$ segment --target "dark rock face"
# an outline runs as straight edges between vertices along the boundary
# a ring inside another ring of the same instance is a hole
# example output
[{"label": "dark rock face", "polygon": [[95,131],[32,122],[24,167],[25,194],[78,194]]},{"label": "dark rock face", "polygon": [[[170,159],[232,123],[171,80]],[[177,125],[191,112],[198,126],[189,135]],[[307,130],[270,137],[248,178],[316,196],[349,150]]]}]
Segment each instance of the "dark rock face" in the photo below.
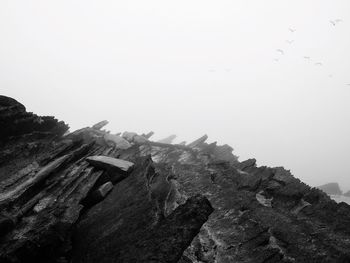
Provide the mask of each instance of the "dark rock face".
[{"label": "dark rock face", "polygon": [[0,143],[5,141],[10,137],[16,137],[26,135],[41,137],[53,136],[57,135],[58,136],[62,135],[68,130],[68,126],[62,122],[58,121],[52,117],[44,116],[46,117],[40,117],[32,113],[28,113],[23,105],[11,98],[4,96],[0,96]]},{"label": "dark rock face", "polygon": [[128,178],[116,185],[112,193],[102,202],[91,209],[82,219],[78,225],[74,238],[74,262],[177,262],[181,257],[184,251],[190,244],[192,240],[198,233],[201,227],[213,210],[208,200],[201,196],[195,196],[187,200],[185,204],[180,206],[164,220],[158,217],[156,203],[151,199],[148,186],[149,180],[154,174],[151,158],[144,157],[136,161],[135,169]]},{"label": "dark rock face", "polygon": [[[337,203],[321,190],[307,186],[282,167],[258,167],[254,158],[240,163],[229,145],[219,146],[215,143],[207,144],[205,135],[189,145],[150,141],[148,135],[142,135],[146,140],[131,140],[125,148],[116,143],[110,143],[109,133],[100,129],[104,121],[98,125],[81,129],[66,136],[61,136],[69,127],[51,117],[39,117],[31,113],[26,113],[24,106],[7,97],[0,97],[0,123],[5,123],[0,140],[0,262],[213,262],[221,263],[232,262],[246,263],[265,262],[350,262],[350,206],[344,203]],[[94,167],[85,160],[90,156],[106,156],[134,163],[134,169],[124,173],[102,166]]]},{"label": "dark rock face", "polygon": [[332,183],[328,183],[324,185],[316,187],[318,188],[325,192],[326,193],[330,195],[341,195],[342,193],[342,192],[340,188],[338,183],[334,182]]}]

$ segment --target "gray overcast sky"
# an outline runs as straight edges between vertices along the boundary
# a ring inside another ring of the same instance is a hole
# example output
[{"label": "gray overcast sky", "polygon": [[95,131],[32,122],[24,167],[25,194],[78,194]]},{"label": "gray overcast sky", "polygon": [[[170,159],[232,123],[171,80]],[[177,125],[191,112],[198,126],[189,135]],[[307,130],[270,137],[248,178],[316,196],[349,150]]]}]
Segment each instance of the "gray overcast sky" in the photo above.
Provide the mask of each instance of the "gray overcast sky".
[{"label": "gray overcast sky", "polygon": [[[0,8],[0,93],[13,97],[26,105],[27,109],[41,115],[53,115],[69,123],[73,130],[107,118],[110,122],[109,129],[116,131],[156,132],[156,139],[174,133],[182,140],[188,141],[207,133],[212,141],[231,144],[242,160],[251,157],[257,158],[259,165],[284,166],[292,171],[295,176],[312,185],[317,185],[337,180],[345,191],[350,189],[349,153],[350,145],[350,0],[218,0],[137,1],[41,0],[1,0]],[[343,19],[334,26],[329,21]],[[290,45],[286,40],[294,41]],[[315,65],[319,61],[324,65]],[[283,49],[283,54],[276,49]]]}]

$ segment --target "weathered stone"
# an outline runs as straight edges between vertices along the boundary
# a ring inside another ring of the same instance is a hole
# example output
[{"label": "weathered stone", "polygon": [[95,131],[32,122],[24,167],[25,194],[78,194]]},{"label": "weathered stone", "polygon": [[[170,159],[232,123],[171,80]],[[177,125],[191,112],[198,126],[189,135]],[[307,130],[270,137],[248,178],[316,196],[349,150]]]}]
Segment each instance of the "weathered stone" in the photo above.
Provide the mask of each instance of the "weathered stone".
[{"label": "weathered stone", "polygon": [[152,137],[154,134],[154,132],[152,131],[150,132],[146,134],[144,134],[140,135],[147,139],[151,139],[149,138]]},{"label": "weathered stone", "polygon": [[92,208],[84,217],[78,225],[74,238],[75,242],[73,262],[177,262],[181,257],[183,252],[190,243],[212,211],[210,204],[204,197],[198,196],[191,198],[183,205],[178,207],[174,212],[164,219],[157,221],[157,205],[149,196],[148,182],[154,175],[151,159],[146,158],[136,161],[135,168],[130,176],[115,186],[113,190],[106,199]]},{"label": "weathered stone", "polygon": [[121,149],[127,149],[131,147],[131,144],[126,140],[118,135],[109,134],[105,134],[103,138],[108,143],[112,143],[116,148]]},{"label": "weathered stone", "polygon": [[[87,127],[60,138],[61,124],[50,117],[41,117],[25,112],[24,106],[12,100],[0,98],[0,122],[9,124],[15,131],[0,142],[0,194],[8,193],[15,188],[13,199],[7,199],[2,203],[0,221],[0,262],[73,262],[69,255],[75,255],[75,262],[98,262],[112,258],[125,262],[176,262],[183,250],[188,246],[181,258],[182,262],[236,262],[240,263],[269,262],[349,262],[350,218],[350,206],[343,202],[338,204],[322,191],[305,185],[283,168],[257,167],[255,160],[240,163],[229,161],[236,158],[229,147],[202,142],[191,148],[184,145],[148,141],[144,143],[135,142],[136,134],[132,138],[133,146],[127,149],[115,148],[116,144],[103,138],[109,132]],[[105,156],[122,159],[136,164],[135,170],[128,177],[119,169],[98,170],[85,161],[86,156]],[[85,201],[108,180],[116,184],[105,199],[91,205]],[[205,195],[215,209],[200,231],[196,232],[208,214],[209,208],[205,199],[189,198],[199,193]],[[158,191],[157,180],[167,178],[167,184]],[[72,229],[77,229],[72,249],[70,247]],[[34,184],[27,185],[28,181],[37,176],[42,171],[38,181]],[[59,162],[63,156],[71,156],[55,168],[53,164]],[[44,167],[48,168],[52,164],[54,169],[48,172]],[[150,154],[154,162],[149,157],[141,158]],[[231,151],[232,157],[225,157]]]},{"label": "weathered stone", "polygon": [[127,174],[131,171],[134,165],[132,162],[127,161],[107,156],[90,156],[85,159],[90,163],[90,164],[98,168],[108,170],[114,170]]},{"label": "weathered stone", "polygon": [[262,205],[268,207],[272,207],[272,202],[273,198],[268,198],[264,195],[264,191],[261,191],[257,193],[256,196],[257,201]]},{"label": "weathered stone", "polygon": [[100,130],[109,123],[107,120],[102,120],[104,121],[99,122],[92,126],[93,130],[94,129]]},{"label": "weathered stone", "polygon": [[104,184],[99,187],[97,191],[99,196],[102,198],[105,198],[108,193],[113,189],[113,184],[110,182],[108,182]]},{"label": "weathered stone", "polygon": [[256,159],[248,159],[238,164],[237,165],[238,168],[244,171],[245,170],[251,167],[255,167],[256,165]]},{"label": "weathered stone", "polygon": [[207,135],[203,135],[203,136],[188,144],[187,146],[193,148],[195,148],[201,146],[208,138],[208,136]]},{"label": "weathered stone", "polygon": [[237,157],[231,152],[233,152],[233,148],[226,144],[221,146],[217,146],[216,143],[213,152],[214,158],[218,159],[216,160],[221,160],[229,162],[233,164],[238,162]]},{"label": "weathered stone", "polygon": [[239,189],[245,189],[253,191],[257,190],[261,182],[261,177],[258,175],[248,174],[248,173],[246,174],[241,174],[239,182]]},{"label": "weathered stone", "polygon": [[171,135],[167,137],[157,141],[158,143],[171,144],[173,141],[177,136],[175,135]]},{"label": "weathered stone", "polygon": [[148,141],[149,140],[144,137],[139,135],[135,135],[133,138],[133,142],[137,144],[144,144],[148,142]]},{"label": "weathered stone", "polygon": [[0,95],[0,143],[5,143],[10,137],[27,136],[36,136],[44,138],[51,137],[60,136],[64,134],[69,128],[64,122],[60,122],[54,118],[49,116],[41,117],[36,115],[32,113],[26,112],[26,108],[21,104],[12,98]]},{"label": "weathered stone", "polygon": [[295,214],[296,215],[306,207],[311,206],[311,204],[302,199],[301,199],[297,205],[297,206],[292,209],[291,213]]},{"label": "weathered stone", "polygon": [[100,186],[94,191],[87,196],[86,199],[83,200],[82,203],[85,207],[91,207],[96,204],[102,201],[110,192],[113,188],[113,186],[112,182],[109,181]]},{"label": "weathered stone", "polygon": [[122,137],[126,140],[131,143],[134,141],[134,137],[138,135],[136,134],[138,133],[132,132],[125,131],[122,135]]}]

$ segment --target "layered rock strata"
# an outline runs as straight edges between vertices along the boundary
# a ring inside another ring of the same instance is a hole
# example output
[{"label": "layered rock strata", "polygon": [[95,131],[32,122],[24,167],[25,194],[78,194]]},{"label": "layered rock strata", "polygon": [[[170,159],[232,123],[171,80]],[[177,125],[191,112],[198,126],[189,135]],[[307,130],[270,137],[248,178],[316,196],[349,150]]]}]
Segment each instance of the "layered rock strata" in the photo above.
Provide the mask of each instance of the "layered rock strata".
[{"label": "layered rock strata", "polygon": [[[242,263],[271,262],[350,262],[350,206],[344,203],[338,204],[321,191],[307,186],[282,167],[257,167],[255,158],[240,162],[229,145],[219,146],[215,143],[206,143],[206,135],[191,143],[172,144],[170,139],[155,142],[150,140],[153,132],[141,135],[128,132],[121,136],[101,130],[106,121],[63,135],[69,127],[51,117],[41,117],[26,112],[24,106],[11,98],[0,97],[0,122],[5,128],[1,131],[0,168],[0,262],[98,262],[238,262]],[[98,156],[99,163],[91,161],[91,156]],[[113,170],[113,164],[122,165]],[[116,162],[105,162],[109,160],[120,160]]]}]

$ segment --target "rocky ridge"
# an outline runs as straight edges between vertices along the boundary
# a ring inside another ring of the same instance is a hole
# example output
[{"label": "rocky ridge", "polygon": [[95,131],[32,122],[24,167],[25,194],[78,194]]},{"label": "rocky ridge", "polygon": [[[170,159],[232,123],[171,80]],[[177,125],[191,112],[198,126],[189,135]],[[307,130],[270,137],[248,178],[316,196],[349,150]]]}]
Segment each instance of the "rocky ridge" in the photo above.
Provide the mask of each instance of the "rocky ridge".
[{"label": "rocky ridge", "polygon": [[50,117],[41,117],[26,112],[24,106],[13,99],[1,95],[0,100],[1,145],[0,156],[0,262],[109,262],[324,262],[350,262],[350,206],[344,203],[338,204],[321,191],[307,186],[282,167],[257,167],[255,158],[240,162],[229,145],[219,146],[215,143],[208,144],[206,135],[191,143],[171,144],[173,136],[157,142],[151,140],[152,133],[138,135],[134,133],[112,134],[102,129],[106,121],[64,135],[68,129],[67,125]]}]

